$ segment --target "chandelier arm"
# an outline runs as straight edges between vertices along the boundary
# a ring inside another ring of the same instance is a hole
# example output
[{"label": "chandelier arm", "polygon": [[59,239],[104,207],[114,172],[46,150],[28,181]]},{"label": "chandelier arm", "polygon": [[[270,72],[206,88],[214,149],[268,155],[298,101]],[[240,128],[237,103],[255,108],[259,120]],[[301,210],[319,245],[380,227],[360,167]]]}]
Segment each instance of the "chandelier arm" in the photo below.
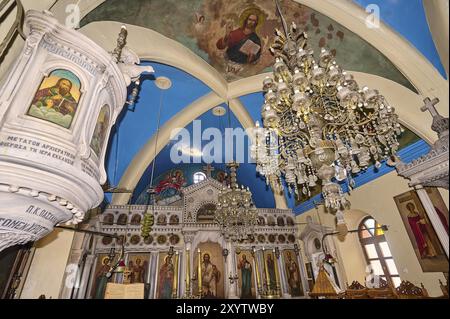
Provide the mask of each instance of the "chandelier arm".
[{"label": "chandelier arm", "polygon": [[[275,109],[278,113],[284,113],[288,111],[289,109],[289,105],[285,105],[285,107],[283,108],[279,108],[278,105],[271,105],[271,107]],[[279,105],[283,105],[285,104],[281,104]]]}]

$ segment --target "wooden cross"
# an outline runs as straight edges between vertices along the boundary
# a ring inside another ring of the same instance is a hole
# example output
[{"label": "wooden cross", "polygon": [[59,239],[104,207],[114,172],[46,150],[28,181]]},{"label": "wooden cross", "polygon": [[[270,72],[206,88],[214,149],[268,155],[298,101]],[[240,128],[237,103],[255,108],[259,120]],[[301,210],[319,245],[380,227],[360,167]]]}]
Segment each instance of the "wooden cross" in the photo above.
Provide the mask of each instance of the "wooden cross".
[{"label": "wooden cross", "polygon": [[205,172],[207,177],[210,178],[211,178],[211,175],[212,171],[216,170],[212,167],[212,165],[211,164],[207,164],[207,165],[203,167],[203,169]]},{"label": "wooden cross", "polygon": [[439,115],[435,107],[435,106],[439,101],[439,99],[438,98],[434,98],[432,101],[428,96],[424,101],[425,105],[420,108],[421,111],[424,112],[428,110],[431,114],[433,118]]}]

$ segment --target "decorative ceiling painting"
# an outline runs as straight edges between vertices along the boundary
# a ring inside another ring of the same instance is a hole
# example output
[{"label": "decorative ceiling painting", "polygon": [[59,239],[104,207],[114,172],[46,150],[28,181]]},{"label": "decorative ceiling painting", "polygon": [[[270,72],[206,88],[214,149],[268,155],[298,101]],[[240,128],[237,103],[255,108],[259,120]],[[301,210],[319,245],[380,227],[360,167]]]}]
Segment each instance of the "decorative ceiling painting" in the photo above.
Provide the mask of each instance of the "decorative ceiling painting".
[{"label": "decorative ceiling painting", "polygon": [[[107,0],[82,19],[81,26],[96,21],[112,20],[148,28],[179,42],[201,57],[220,72],[229,81],[243,78],[268,71],[273,63],[273,58],[268,48],[272,41],[274,28],[282,28],[276,15],[275,4],[273,0],[135,0],[124,1],[120,0]],[[293,21],[302,29],[308,33],[310,46],[318,53],[321,47],[327,47],[332,51],[340,65],[346,70],[363,72],[378,75],[401,84],[415,91],[414,87],[392,63],[375,48],[358,36],[328,17],[292,0],[280,0],[282,10],[288,22]]]}]

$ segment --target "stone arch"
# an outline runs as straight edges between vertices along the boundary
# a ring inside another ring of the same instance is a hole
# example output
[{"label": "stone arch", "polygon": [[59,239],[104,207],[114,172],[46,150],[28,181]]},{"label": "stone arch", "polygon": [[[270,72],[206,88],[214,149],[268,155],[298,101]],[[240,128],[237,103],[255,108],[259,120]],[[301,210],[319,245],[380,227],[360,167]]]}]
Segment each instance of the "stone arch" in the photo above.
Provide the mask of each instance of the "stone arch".
[{"label": "stone arch", "polygon": [[127,214],[123,213],[122,213],[118,216],[116,224],[119,225],[126,225],[128,222],[128,218]]},{"label": "stone arch", "polygon": [[278,216],[280,217],[277,217],[277,226],[284,226],[285,224],[284,218],[282,216]]},{"label": "stone arch", "polygon": [[199,223],[207,223],[214,222],[214,220],[215,212],[217,208],[216,203],[205,203],[198,208],[196,212],[196,222]]},{"label": "stone arch", "polygon": [[103,216],[102,221],[103,225],[113,225],[114,223],[114,215],[110,213],[108,213]]},{"label": "stone arch", "polygon": [[141,221],[141,215],[139,214],[134,214],[131,219],[131,220],[130,224],[133,225],[140,225]]},{"label": "stone arch", "polygon": [[267,220],[267,225],[270,226],[275,226],[276,224],[275,218],[273,216],[269,215],[266,220]]}]

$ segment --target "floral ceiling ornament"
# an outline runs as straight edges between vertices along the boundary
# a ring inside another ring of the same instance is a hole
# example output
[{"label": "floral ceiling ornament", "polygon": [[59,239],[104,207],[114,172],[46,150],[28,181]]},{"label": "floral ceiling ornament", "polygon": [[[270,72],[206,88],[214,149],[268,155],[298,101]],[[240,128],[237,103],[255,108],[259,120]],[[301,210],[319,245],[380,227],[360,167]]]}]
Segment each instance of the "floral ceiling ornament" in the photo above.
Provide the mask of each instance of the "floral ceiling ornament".
[{"label": "floral ceiling ornament", "polygon": [[257,164],[257,170],[275,190],[281,189],[283,177],[290,192],[299,195],[311,196],[310,189],[316,185],[320,179],[322,183],[322,193],[326,208],[336,214],[338,231],[347,229],[342,212],[351,206],[338,182],[347,181],[350,190],[356,185],[352,177],[373,164],[377,168],[381,167],[381,162],[386,159],[392,165],[396,160],[396,152],[399,146],[397,138],[403,130],[399,123],[395,110],[377,90],[359,86],[352,75],[342,70],[335,60],[331,52],[323,48],[316,60],[307,43],[308,38],[306,33],[300,31],[294,23],[288,28],[277,1],[275,2],[282,21],[284,32],[276,29],[274,42],[270,49],[275,58],[272,77],[267,77],[263,82],[265,102],[261,111],[264,130],[257,121],[252,152]]}]

